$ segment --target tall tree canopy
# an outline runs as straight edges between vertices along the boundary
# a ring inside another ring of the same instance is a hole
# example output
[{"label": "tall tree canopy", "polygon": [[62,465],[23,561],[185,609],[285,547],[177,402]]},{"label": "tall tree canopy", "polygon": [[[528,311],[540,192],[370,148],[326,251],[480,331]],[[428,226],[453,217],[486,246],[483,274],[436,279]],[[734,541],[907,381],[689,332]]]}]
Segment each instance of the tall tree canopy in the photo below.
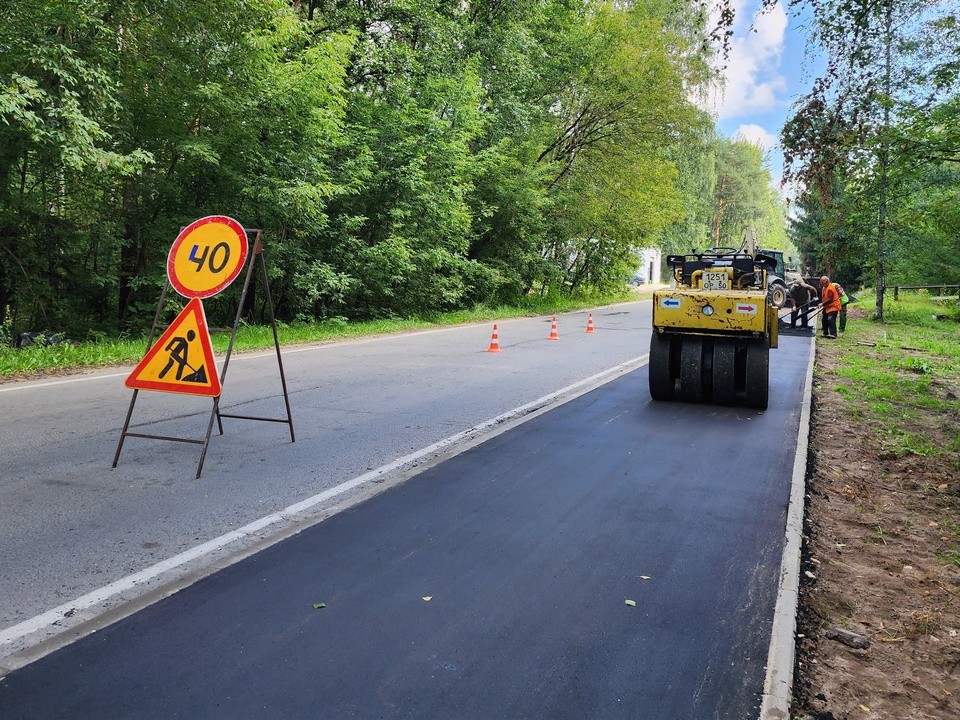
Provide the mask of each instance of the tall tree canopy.
[{"label": "tall tree canopy", "polygon": [[804,189],[799,204],[801,215],[793,231],[810,264],[850,281],[877,283],[877,315],[882,320],[884,289],[889,284],[935,284],[956,276],[959,270],[954,217],[949,200],[958,190],[954,171],[960,148],[955,122],[958,103],[957,69],[960,65],[957,7],[954,2],[871,0],[797,0],[813,10],[818,43],[828,58],[826,73],[814,83],[812,91],[796,103],[793,114],[784,127],[782,138],[790,168],[787,175]]},{"label": "tall tree canopy", "polygon": [[[226,214],[264,233],[278,315],[285,320],[423,313],[521,297],[528,292],[573,292],[611,287],[630,275],[639,247],[707,243],[716,219],[717,173],[730,167],[709,117],[690,100],[712,79],[708,61],[731,16],[717,28],[707,26],[712,2],[663,0],[469,0],[213,0],[206,2],[139,0],[10,0],[0,8],[0,318],[20,329],[50,327],[78,334],[143,328],[163,286],[166,254],[179,228],[204,214]],[[751,201],[725,205],[724,227],[733,233],[748,214],[771,217],[767,178],[751,179]],[[217,322],[229,303],[213,300],[207,310]]]}]

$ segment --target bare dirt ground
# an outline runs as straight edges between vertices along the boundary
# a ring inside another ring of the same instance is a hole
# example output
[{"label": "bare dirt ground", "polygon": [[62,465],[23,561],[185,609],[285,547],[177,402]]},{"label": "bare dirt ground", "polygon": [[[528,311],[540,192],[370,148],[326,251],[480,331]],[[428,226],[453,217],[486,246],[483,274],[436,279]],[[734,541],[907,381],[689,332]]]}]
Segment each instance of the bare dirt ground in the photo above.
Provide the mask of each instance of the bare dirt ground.
[{"label": "bare dirt ground", "polygon": [[[837,341],[818,339],[807,485],[807,503],[792,719],[839,720],[882,718],[891,720],[960,719],[960,493],[958,453],[950,449],[935,457],[893,451],[882,437],[888,420],[875,420],[851,407],[850,394],[839,391],[836,369],[844,352],[875,352],[843,336]],[[934,411],[918,419],[901,421],[894,398],[892,418],[927,435],[943,449],[956,442],[960,428],[960,414]],[[958,385],[935,380],[933,388],[937,396],[954,402],[960,393]],[[837,628],[863,638],[870,645],[859,649],[831,637]]]}]

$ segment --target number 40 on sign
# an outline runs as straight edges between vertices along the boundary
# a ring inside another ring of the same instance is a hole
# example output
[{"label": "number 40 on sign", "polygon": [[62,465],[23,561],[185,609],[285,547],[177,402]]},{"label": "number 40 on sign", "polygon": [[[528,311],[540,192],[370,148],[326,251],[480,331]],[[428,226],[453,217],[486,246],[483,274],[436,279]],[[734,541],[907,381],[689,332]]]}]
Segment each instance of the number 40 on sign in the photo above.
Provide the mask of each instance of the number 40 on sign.
[{"label": "number 40 on sign", "polygon": [[181,231],[169,251],[167,263],[167,273],[171,286],[181,295],[188,298],[206,298],[217,294],[233,282],[243,268],[248,252],[248,243],[245,231],[237,221],[225,216],[208,216],[195,221]]}]

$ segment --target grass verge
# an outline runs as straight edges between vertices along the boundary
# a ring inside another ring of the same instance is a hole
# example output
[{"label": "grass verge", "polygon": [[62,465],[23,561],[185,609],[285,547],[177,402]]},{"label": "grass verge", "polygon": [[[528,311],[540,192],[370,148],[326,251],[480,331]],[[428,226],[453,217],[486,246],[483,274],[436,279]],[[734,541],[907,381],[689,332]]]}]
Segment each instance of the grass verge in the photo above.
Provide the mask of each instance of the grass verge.
[{"label": "grass verge", "polygon": [[843,399],[841,421],[872,432],[880,461],[890,466],[908,463],[911,475],[925,477],[925,492],[933,510],[942,511],[935,521],[942,528],[941,543],[933,550],[941,562],[957,564],[960,557],[960,525],[950,519],[960,508],[960,487],[955,483],[960,474],[960,310],[955,301],[936,301],[927,293],[901,293],[899,300],[886,299],[883,324],[872,320],[876,297],[865,294],[852,308],[853,317],[841,339],[834,366],[820,378],[823,385],[830,385]]},{"label": "grass verge", "polygon": [[[960,311],[956,305],[933,300],[927,293],[901,293],[899,301],[888,299],[884,304],[884,323],[871,320],[876,299],[866,293],[849,311],[861,317],[848,325],[836,371],[836,390],[847,399],[850,414],[875,425],[893,454],[938,455],[945,451],[960,449],[960,437],[938,438],[941,442],[934,443],[924,432],[917,432],[917,424],[926,425],[929,417],[960,417]],[[933,429],[942,428],[942,423],[932,422]]]},{"label": "grass verge", "polygon": [[[448,313],[438,313],[412,318],[396,318],[353,322],[341,317],[313,323],[278,323],[278,335],[282,346],[341,340],[345,339],[512,318],[554,314],[638,299],[649,295],[625,289],[625,292],[596,296],[567,298],[555,297],[530,297],[520,304],[508,306],[478,306],[471,309]],[[20,349],[0,345],[0,380],[19,379],[47,373],[68,371],[74,369],[137,363],[145,354],[148,337],[110,338],[86,342],[74,342],[45,346],[32,346]],[[236,351],[263,349],[274,345],[271,326],[243,325],[238,330],[235,346]],[[230,335],[226,332],[212,333],[213,350],[221,353],[226,351]]]},{"label": "grass verge", "polygon": [[[849,309],[850,321],[838,340],[818,340],[806,496],[806,508],[792,718],[915,717],[944,720],[960,717],[955,678],[960,607],[958,571],[960,561],[960,367],[960,307],[922,293],[902,293],[896,302],[889,295],[884,304],[885,323],[873,321],[876,298],[865,295]],[[833,639],[828,630],[838,625],[872,641],[869,647],[853,649]]]}]

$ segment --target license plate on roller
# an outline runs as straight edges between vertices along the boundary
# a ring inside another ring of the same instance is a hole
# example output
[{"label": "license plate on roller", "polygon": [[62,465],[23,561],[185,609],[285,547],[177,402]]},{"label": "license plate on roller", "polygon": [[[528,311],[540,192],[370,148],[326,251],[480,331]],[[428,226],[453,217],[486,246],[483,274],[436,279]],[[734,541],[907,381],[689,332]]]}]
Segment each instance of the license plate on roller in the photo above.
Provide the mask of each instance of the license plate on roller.
[{"label": "license plate on roller", "polygon": [[702,288],[705,290],[724,290],[729,289],[728,282],[728,278],[726,272],[710,271],[704,271],[702,277]]}]

